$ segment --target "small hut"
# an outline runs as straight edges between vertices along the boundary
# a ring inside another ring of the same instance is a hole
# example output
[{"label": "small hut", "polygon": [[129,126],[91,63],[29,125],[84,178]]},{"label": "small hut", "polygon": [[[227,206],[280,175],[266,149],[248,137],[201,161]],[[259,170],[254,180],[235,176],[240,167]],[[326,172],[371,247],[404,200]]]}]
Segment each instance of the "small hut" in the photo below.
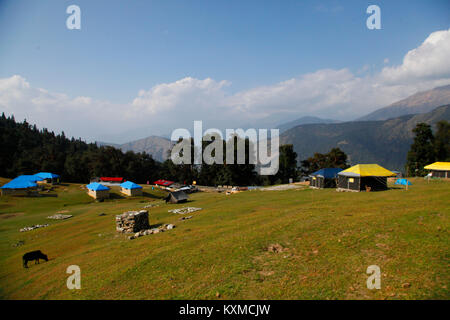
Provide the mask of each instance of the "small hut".
[{"label": "small hut", "polygon": [[336,183],[338,173],[342,171],[342,169],[338,168],[323,168],[311,174],[310,185],[310,187],[315,188],[335,188],[337,184]]},{"label": "small hut", "polygon": [[431,175],[432,177],[441,178],[450,178],[450,162],[436,162],[434,163],[426,166],[423,168],[431,171]]},{"label": "small hut", "polygon": [[353,191],[357,192],[362,191],[376,191],[387,190],[387,177],[391,177],[396,176],[396,174],[376,164],[359,164],[338,173],[338,191]]},{"label": "small hut", "polygon": [[153,184],[158,187],[164,189],[170,189],[168,188],[174,184],[174,182],[172,181],[161,179],[158,180],[153,183]]},{"label": "small hut", "polygon": [[59,184],[60,180],[60,176],[57,174],[52,173],[48,172],[40,172],[34,175],[42,179],[41,181],[38,181],[38,183],[58,184]]},{"label": "small hut", "polygon": [[24,179],[19,179],[19,177],[12,180],[1,187],[1,195],[22,195],[26,196],[31,194],[31,193],[36,191],[38,186],[37,186],[36,182]]},{"label": "small hut", "polygon": [[95,199],[101,200],[102,199],[109,198],[109,188],[99,183],[95,182],[87,185],[86,187],[88,190],[88,195],[94,198]]},{"label": "small hut", "polygon": [[167,202],[174,203],[182,203],[187,201],[188,199],[188,197],[186,193],[182,191],[173,191],[175,192],[170,192],[166,198],[165,197],[166,204]]},{"label": "small hut", "polygon": [[130,181],[126,181],[126,182],[120,184],[121,189],[121,193],[122,193],[129,196],[142,196],[143,192],[143,190],[142,186]]}]

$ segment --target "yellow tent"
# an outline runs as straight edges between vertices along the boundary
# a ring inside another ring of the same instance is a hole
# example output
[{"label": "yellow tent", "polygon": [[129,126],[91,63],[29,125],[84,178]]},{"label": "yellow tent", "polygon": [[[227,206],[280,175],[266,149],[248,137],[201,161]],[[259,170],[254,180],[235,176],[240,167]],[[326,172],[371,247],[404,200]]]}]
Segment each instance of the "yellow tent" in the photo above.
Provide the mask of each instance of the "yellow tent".
[{"label": "yellow tent", "polygon": [[428,170],[431,170],[431,176],[437,178],[450,178],[450,162],[435,162],[435,163],[425,166],[424,168]]},{"label": "yellow tent", "polygon": [[435,162],[435,163],[425,166],[424,169],[431,170],[448,171],[450,171],[450,162]]},{"label": "yellow tent", "polygon": [[374,176],[377,177],[385,177],[396,176],[396,174],[382,167],[377,164],[358,164],[340,172],[339,175],[347,176],[364,177]]}]

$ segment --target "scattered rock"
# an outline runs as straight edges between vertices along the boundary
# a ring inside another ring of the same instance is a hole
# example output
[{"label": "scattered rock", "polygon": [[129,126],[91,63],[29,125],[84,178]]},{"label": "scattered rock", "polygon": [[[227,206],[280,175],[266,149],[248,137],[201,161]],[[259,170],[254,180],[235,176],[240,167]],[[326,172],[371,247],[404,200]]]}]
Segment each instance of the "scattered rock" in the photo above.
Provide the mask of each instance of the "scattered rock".
[{"label": "scattered rock", "polygon": [[192,218],[194,216],[187,216],[185,217],[181,217],[179,220],[183,221],[181,220],[187,220]]},{"label": "scattered rock", "polygon": [[283,252],[284,248],[279,244],[272,244],[268,246],[267,250],[270,252],[278,253]]},{"label": "scattered rock", "polygon": [[411,287],[411,284],[407,282],[402,284],[402,288],[407,288]]},{"label": "scattered rock", "polygon": [[134,235],[129,236],[128,239],[132,240],[133,239],[139,238],[139,237],[158,233],[163,232],[166,230],[170,230],[176,227],[175,226],[174,224],[164,224],[164,225],[157,228],[141,230],[139,232],[135,232]]},{"label": "scattered rock", "polygon": [[101,212],[103,213],[98,214],[98,216],[106,216],[106,213],[105,213]]},{"label": "scattered rock", "polygon": [[143,207],[144,209],[149,208],[156,207],[160,206],[157,204],[150,204],[146,205]]},{"label": "scattered rock", "polygon": [[216,297],[219,298],[221,296],[219,292],[216,292]]},{"label": "scattered rock", "polygon": [[22,228],[18,231],[23,232],[29,231],[40,228],[47,227],[50,225],[48,224],[42,224],[44,225],[37,224],[39,225],[35,225],[28,227],[27,227]]},{"label": "scattered rock", "polygon": [[202,208],[190,207],[185,207],[181,208],[168,210],[168,212],[179,214],[183,214],[190,213],[197,211],[202,210]]},{"label": "scattered rock", "polygon": [[73,215],[56,214],[55,215],[49,216],[46,218],[49,219],[60,220],[64,220],[72,217]]}]

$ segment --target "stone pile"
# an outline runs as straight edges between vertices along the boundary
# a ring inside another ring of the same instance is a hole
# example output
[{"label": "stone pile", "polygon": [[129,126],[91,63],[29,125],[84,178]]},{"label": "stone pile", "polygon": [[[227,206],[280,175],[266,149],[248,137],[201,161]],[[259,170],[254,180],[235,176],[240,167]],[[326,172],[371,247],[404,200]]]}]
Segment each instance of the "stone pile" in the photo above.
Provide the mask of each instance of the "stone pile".
[{"label": "stone pile", "polygon": [[36,225],[35,225],[28,227],[21,228],[19,231],[22,232],[30,231],[38,228],[41,228],[49,226],[49,224],[44,224],[42,225],[38,224]]},{"label": "stone pile", "polygon": [[158,204],[150,204],[146,205],[143,207],[144,209],[149,208],[157,207],[160,205]]},{"label": "stone pile", "polygon": [[72,215],[56,214],[54,215],[46,217],[48,218],[46,219],[62,220],[67,219],[72,217]]},{"label": "stone pile", "polygon": [[139,211],[129,211],[122,214],[116,216],[116,231],[123,233],[136,233],[145,230],[150,229],[149,221],[148,216],[148,210],[141,210]]},{"label": "stone pile", "polygon": [[183,208],[168,210],[168,212],[170,212],[178,214],[182,214],[191,213],[197,211],[202,210],[202,208],[190,207],[183,207]]},{"label": "stone pile", "polygon": [[157,234],[158,233],[163,232],[166,230],[170,230],[176,227],[172,224],[166,224],[158,228],[149,229],[145,230],[141,230],[140,232],[136,232],[135,234],[128,237],[130,240],[138,238],[142,236],[153,234]]}]

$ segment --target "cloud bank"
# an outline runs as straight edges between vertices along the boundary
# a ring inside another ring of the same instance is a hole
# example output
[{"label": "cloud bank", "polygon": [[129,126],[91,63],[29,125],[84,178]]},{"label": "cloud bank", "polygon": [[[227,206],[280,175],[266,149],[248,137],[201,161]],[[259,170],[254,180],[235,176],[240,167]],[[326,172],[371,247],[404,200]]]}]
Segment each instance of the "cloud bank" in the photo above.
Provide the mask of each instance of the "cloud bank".
[{"label": "cloud bank", "polygon": [[[193,120],[203,120],[208,127],[233,128],[250,125],[255,127],[270,126],[274,127],[281,122],[305,115],[311,115],[342,119],[352,119],[404,98],[419,91],[450,83],[450,29],[431,33],[420,46],[405,54],[402,64],[395,66],[386,66],[380,71],[374,74],[356,74],[347,69],[323,69],[270,85],[257,87],[232,94],[226,92],[231,83],[225,80],[217,81],[211,78],[199,79],[188,77],[169,83],[158,84],[147,90],[140,90],[135,98],[125,105],[81,96],[72,98],[63,93],[56,93],[32,86],[26,79],[18,75],[0,79],[0,110],[8,114],[14,114],[17,120],[27,119],[31,123],[57,131],[65,130],[66,135],[86,138],[90,140],[103,140],[107,137],[114,137],[117,142],[143,137],[143,134],[169,134],[175,128],[192,126]],[[146,128],[146,131],[139,131],[134,128]]]}]

